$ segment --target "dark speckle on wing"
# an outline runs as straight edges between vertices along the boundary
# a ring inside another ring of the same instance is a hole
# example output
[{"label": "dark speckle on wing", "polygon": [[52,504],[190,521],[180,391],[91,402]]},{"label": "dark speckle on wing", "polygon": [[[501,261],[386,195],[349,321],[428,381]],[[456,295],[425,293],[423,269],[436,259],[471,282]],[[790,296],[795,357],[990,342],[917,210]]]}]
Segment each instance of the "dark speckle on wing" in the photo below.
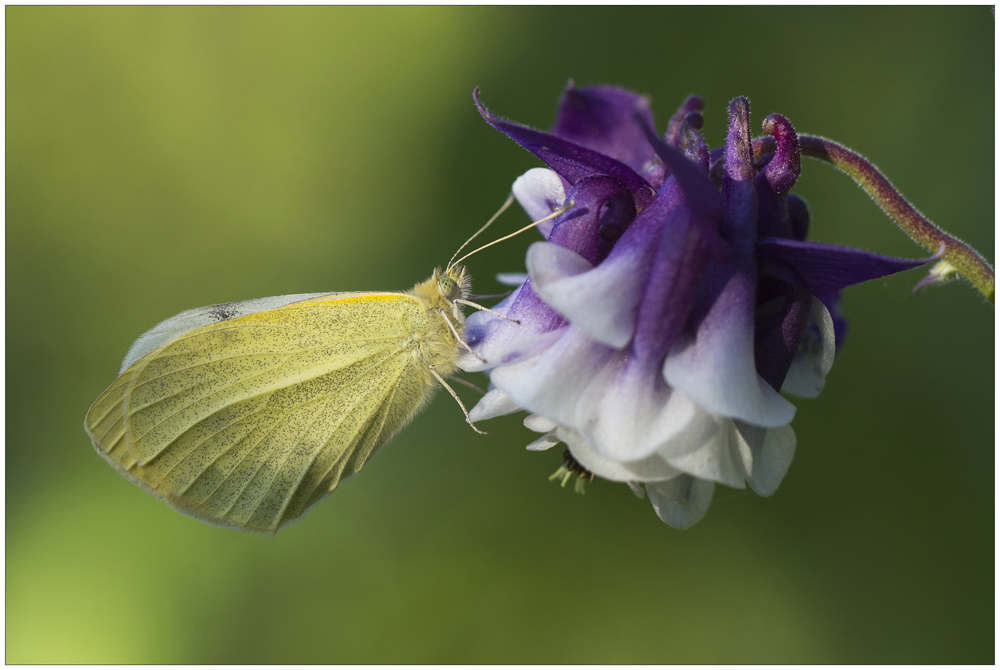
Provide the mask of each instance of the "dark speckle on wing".
[{"label": "dark speckle on wing", "polygon": [[229,302],[216,305],[211,308],[208,315],[217,322],[228,320],[238,315],[238,303],[233,302]]}]

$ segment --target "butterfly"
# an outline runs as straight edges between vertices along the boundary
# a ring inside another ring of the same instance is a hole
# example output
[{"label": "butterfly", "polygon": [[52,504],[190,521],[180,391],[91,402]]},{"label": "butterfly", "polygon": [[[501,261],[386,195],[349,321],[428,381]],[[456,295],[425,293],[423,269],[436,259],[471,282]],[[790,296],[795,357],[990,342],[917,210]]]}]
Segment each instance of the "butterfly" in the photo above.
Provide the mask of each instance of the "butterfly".
[{"label": "butterfly", "polygon": [[[364,292],[290,295],[223,304],[191,310],[164,321],[140,337],[128,351],[116,381],[97,398],[86,415],[85,427],[97,452],[124,477],[179,511],[213,525],[270,534],[295,520],[334,489],[341,480],[359,471],[372,455],[426,406],[439,384],[453,396],[477,433],[460,398],[444,379],[453,374],[462,348],[472,351],[463,338],[463,306],[492,311],[468,300],[471,281],[465,267],[453,262],[407,292]],[[570,203],[548,217],[472,252],[477,252],[566,211]],[[513,201],[512,197],[456,254],[479,234]]]}]

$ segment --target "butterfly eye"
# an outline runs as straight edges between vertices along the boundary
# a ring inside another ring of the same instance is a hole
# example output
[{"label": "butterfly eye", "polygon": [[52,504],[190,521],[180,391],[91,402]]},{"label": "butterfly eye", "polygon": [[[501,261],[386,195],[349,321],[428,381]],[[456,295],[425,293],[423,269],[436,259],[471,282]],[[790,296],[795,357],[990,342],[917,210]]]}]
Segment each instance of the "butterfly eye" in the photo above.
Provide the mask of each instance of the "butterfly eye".
[{"label": "butterfly eye", "polygon": [[457,282],[452,278],[448,276],[444,276],[439,279],[439,289],[443,297],[449,300],[454,300],[460,297],[460,290]]}]

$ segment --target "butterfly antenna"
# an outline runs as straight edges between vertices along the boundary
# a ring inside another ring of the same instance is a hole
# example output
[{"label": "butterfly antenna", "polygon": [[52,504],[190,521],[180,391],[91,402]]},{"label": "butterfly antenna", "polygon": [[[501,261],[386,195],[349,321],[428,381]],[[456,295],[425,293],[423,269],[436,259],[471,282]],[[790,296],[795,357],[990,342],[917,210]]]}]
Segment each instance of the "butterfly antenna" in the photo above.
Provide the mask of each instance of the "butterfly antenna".
[{"label": "butterfly antenna", "polygon": [[454,266],[453,261],[464,248],[479,235],[487,229],[514,201],[515,196],[511,193],[506,201],[494,215],[475,233],[464,243],[459,248],[452,257],[447,266],[448,269]]},{"label": "butterfly antenna", "polygon": [[559,208],[554,211],[549,215],[530,224],[512,233],[491,242],[467,254],[453,263],[449,263],[449,268],[460,263],[472,255],[501,242],[516,236],[539,225],[544,222],[557,217],[572,208],[576,204],[572,201],[567,201]]}]

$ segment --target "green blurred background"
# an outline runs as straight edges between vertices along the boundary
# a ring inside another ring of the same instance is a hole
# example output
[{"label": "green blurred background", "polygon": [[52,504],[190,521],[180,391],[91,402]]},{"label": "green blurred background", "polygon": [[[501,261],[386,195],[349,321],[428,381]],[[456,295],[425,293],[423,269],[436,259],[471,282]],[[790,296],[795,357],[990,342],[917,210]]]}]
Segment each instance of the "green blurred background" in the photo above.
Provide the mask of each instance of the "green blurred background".
[{"label": "green blurred background", "polygon": [[[81,422],[90,403],[114,378],[130,342],[155,323],[185,308],[299,291],[405,289],[426,276],[502,203],[514,178],[538,162],[481,121],[470,100],[474,85],[498,114],[548,128],[565,81],[618,84],[650,95],[661,126],[689,92],[704,96],[707,140],[723,142],[728,99],[748,95],[756,125],[770,112],[782,112],[803,132],[829,136],[867,155],[932,219],[994,259],[994,24],[990,8],[651,8],[647,9],[415,8],[6,8],[6,400],[6,660],[10,663],[353,663],[994,662],[994,310],[962,283],[911,295],[920,271],[848,289],[843,303],[853,329],[820,400],[797,402],[798,455],[781,487],[770,500],[720,487],[707,518],[687,532],[669,529],[622,485],[597,482],[581,498],[545,479],[560,464],[560,450],[532,455],[520,415],[491,421],[486,439],[472,434],[449,399],[440,398],[369,465],[296,525],[269,539],[218,529],[182,516],[128,483],[94,454]],[[812,206],[812,238],[903,256],[923,255],[847,177],[808,159],[796,189]],[[471,265],[480,292],[496,291],[495,272],[521,270],[528,238],[481,253]],[[501,218],[497,233],[527,222],[521,212]]]}]

